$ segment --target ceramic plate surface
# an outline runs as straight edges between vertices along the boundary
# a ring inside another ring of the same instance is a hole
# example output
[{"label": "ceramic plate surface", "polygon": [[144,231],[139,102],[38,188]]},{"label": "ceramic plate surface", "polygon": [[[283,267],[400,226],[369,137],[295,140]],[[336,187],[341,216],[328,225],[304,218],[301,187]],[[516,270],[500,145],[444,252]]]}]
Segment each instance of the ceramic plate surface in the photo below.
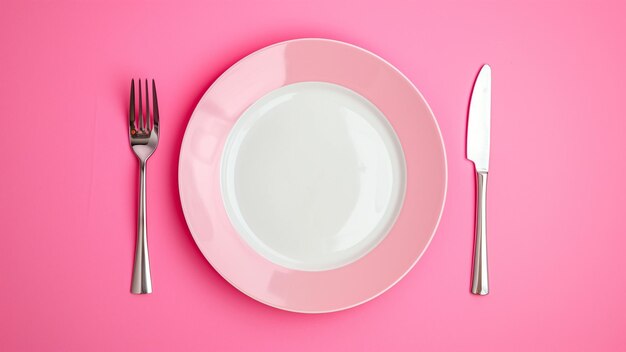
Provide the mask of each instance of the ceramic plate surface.
[{"label": "ceramic plate surface", "polygon": [[404,159],[398,139],[383,114],[370,102],[353,91],[335,84],[320,82],[301,82],[278,88],[254,103],[241,117],[230,132],[222,158],[222,193],[229,217],[238,232],[251,247],[271,261],[290,269],[318,271],[333,269],[355,261],[377,245],[387,233],[400,210],[405,188],[405,174]]},{"label": "ceramic plate surface", "polygon": [[224,278],[250,297],[272,306],[291,311],[315,313],[346,309],[376,297],[404,276],[417,261],[434,235],[444,204],[447,176],[444,146],[434,116],[420,93],[399,71],[375,55],[352,45],[326,39],[300,39],[276,44],[253,53],[230,68],[206,92],[193,113],[182,143],[179,167],[179,187],[183,210],[192,235],[205,257]]}]

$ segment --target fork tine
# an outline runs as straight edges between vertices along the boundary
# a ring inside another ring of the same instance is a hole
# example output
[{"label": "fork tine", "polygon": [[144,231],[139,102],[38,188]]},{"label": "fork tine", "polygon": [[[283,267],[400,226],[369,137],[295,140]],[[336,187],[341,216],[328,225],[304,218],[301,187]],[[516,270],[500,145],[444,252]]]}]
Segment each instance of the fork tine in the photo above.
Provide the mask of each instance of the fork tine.
[{"label": "fork tine", "polygon": [[130,98],[129,119],[129,130],[131,135],[132,135],[136,134],[135,113],[135,108],[134,79],[131,80]]},{"label": "fork tine", "polygon": [[139,100],[138,98],[139,104],[139,124],[138,128],[140,131],[144,131],[144,124],[145,126],[144,120],[144,116],[142,106],[142,93],[141,80],[140,78],[138,84]]},{"label": "fork tine", "polygon": [[150,116],[149,96],[148,84],[148,80],[146,78],[145,82],[146,102],[145,100],[146,106],[145,126],[146,127],[144,127],[146,131],[150,131],[151,129]]},{"label": "fork tine", "polygon": [[159,116],[158,105],[156,87],[154,79],[152,79],[152,83],[153,103],[153,127],[157,133],[158,135],[159,129]]}]

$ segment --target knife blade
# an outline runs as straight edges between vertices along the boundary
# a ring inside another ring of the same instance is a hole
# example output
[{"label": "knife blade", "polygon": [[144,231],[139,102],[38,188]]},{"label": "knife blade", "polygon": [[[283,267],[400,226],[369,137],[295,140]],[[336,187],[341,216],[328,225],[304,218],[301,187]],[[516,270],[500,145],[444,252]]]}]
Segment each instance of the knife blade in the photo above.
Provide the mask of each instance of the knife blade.
[{"label": "knife blade", "polygon": [[478,295],[487,295],[489,291],[486,227],[486,202],[487,178],[489,167],[490,145],[491,103],[491,69],[489,65],[483,65],[475,82],[470,102],[468,122],[466,157],[474,163],[476,171],[476,220],[471,292]]},{"label": "knife blade", "polygon": [[481,171],[488,172],[489,164],[490,133],[491,111],[491,69],[489,65],[484,65],[481,70],[476,80],[472,93],[469,111],[469,116],[467,138],[467,159],[473,161],[477,171]]}]

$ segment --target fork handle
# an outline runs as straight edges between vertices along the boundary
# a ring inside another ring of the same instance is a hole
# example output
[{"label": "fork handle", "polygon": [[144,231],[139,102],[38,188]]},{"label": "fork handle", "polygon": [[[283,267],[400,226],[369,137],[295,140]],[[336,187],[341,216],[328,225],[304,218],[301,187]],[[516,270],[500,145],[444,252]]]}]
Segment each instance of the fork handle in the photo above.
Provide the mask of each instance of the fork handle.
[{"label": "fork handle", "polygon": [[132,294],[148,294],[152,292],[152,287],[150,269],[148,250],[147,239],[146,201],[146,161],[140,161],[140,176],[139,199],[138,224],[137,229],[137,234],[135,254],[133,272],[131,290]]},{"label": "fork handle", "polygon": [[487,253],[486,222],[486,203],[487,181],[487,172],[481,172],[477,171],[476,174],[477,191],[476,196],[476,221],[473,266],[472,284],[471,293],[478,295],[487,295],[489,291],[488,272]]}]

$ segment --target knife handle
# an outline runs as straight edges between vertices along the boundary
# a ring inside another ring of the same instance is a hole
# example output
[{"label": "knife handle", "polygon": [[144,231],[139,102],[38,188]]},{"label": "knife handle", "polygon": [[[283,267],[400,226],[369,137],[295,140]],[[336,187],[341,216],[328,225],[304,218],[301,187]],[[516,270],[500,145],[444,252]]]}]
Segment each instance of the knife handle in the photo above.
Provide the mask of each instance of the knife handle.
[{"label": "knife handle", "polygon": [[473,264],[472,286],[471,293],[478,295],[487,295],[489,292],[488,273],[487,250],[486,227],[486,201],[487,179],[487,172],[476,171],[476,221]]}]

